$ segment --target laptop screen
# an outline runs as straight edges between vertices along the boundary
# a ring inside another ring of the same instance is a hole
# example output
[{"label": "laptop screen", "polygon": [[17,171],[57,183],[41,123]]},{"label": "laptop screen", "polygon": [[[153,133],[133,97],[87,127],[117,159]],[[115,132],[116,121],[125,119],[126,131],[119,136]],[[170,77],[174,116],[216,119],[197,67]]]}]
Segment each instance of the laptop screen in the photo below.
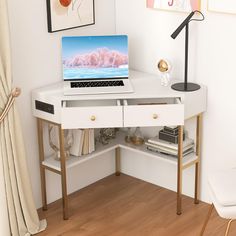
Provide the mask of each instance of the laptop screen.
[{"label": "laptop screen", "polygon": [[125,35],[115,35],[111,36],[87,36],[65,37],[62,38],[62,50],[63,72],[63,79],[73,81],[71,80],[100,79],[107,79],[128,78],[128,37]]}]

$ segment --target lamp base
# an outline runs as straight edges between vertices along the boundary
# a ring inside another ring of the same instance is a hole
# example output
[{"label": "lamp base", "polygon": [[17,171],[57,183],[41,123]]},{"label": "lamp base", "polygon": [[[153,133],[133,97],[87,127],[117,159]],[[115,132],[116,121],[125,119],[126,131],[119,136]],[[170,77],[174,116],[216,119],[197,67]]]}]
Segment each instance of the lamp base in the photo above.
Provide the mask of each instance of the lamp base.
[{"label": "lamp base", "polygon": [[190,92],[198,90],[201,88],[200,85],[193,83],[175,83],[177,84],[173,84],[171,87],[173,90],[180,91]]}]

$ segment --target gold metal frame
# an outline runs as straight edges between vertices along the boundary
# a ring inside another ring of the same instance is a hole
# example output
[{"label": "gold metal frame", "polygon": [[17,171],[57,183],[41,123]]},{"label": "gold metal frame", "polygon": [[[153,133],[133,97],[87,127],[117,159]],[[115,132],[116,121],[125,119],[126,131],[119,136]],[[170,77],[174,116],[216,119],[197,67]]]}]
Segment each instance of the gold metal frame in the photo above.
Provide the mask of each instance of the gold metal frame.
[{"label": "gold metal frame", "polygon": [[61,177],[62,193],[63,211],[63,216],[64,220],[67,220],[68,218],[68,202],[67,189],[66,172],[66,160],[64,146],[64,131],[61,127],[61,125],[58,126],[59,131],[59,135],[60,149],[60,155],[61,173]]},{"label": "gold metal frame", "polygon": [[[38,140],[39,148],[40,171],[41,179],[41,186],[42,198],[43,210],[47,210],[47,206],[46,185],[46,178],[45,173],[46,169],[51,171],[57,174],[61,175],[62,196],[63,208],[63,219],[66,220],[69,218],[68,215],[68,198],[67,191],[66,170],[66,162],[64,148],[64,130],[62,129],[60,124],[58,124],[38,118],[37,119]],[[60,159],[61,171],[59,171],[49,167],[43,165],[43,162],[45,158],[44,153],[43,132],[43,122],[51,123],[57,126],[59,131],[60,154]]]},{"label": "gold metal frame", "polygon": [[[212,203],[210,207],[206,218],[200,233],[200,236],[203,236],[207,225],[209,221],[211,214],[214,208],[214,206]],[[228,222],[227,227],[225,232],[225,236],[228,236],[231,225],[232,222],[236,220],[236,219],[230,219]]]},{"label": "gold metal frame", "polygon": [[214,208],[214,206],[212,203],[209,209],[208,213],[203,226],[200,233],[200,236],[203,236],[204,233],[209,220],[212,212]]},{"label": "gold metal frame", "polygon": [[43,135],[43,121],[41,119],[37,118],[37,125],[38,137],[39,155],[40,168],[41,184],[42,203],[43,207],[42,208],[43,210],[47,210],[47,204],[46,187],[46,182],[45,169],[42,163],[43,163],[45,157],[44,156],[44,152]]},{"label": "gold metal frame", "polygon": [[195,189],[194,202],[195,204],[199,204],[199,197],[200,175],[200,169],[201,151],[201,146],[202,128],[202,114],[200,114],[197,116],[196,133],[196,150],[197,160],[195,164]]},{"label": "gold metal frame", "polygon": [[177,215],[180,215],[182,212],[182,177],[183,167],[182,163],[183,155],[183,132],[184,126],[179,126],[179,131],[178,129],[179,134],[178,139],[178,155],[177,172]]},{"label": "gold metal frame", "polygon": [[231,224],[234,220],[235,222],[235,219],[230,219],[232,220],[228,220],[230,221],[228,222],[225,234],[225,236],[228,236],[229,230],[231,226]]},{"label": "gold metal frame", "polygon": [[[61,175],[62,198],[63,206],[63,219],[66,220],[69,218],[68,213],[68,198],[67,189],[66,166],[66,159],[64,149],[64,131],[60,125],[37,117],[38,144],[39,146],[40,176],[41,176],[41,184],[42,200],[43,210],[47,210],[46,182],[46,178],[45,173],[46,169],[52,171],[57,174]],[[183,170],[195,164],[195,186],[194,203],[197,204],[199,203],[199,190],[200,162],[201,140],[202,118],[202,113],[196,116],[197,121],[196,128],[196,151],[197,159],[183,166],[183,132],[184,126],[179,126],[179,137],[178,150],[177,173],[177,214],[181,216],[182,210],[182,186]],[[59,171],[49,167],[42,165],[45,158],[44,154],[43,131],[43,122],[51,123],[57,126],[59,130],[60,156],[60,160],[61,170]],[[119,147],[115,151],[116,174],[118,177],[121,173],[121,151]]]},{"label": "gold metal frame", "polygon": [[183,170],[193,165],[195,165],[195,186],[194,199],[194,203],[197,204],[199,203],[199,190],[200,168],[200,164],[201,144],[201,139],[202,131],[201,133],[202,127],[202,113],[201,113],[196,116],[189,118],[190,119],[197,117],[196,118],[196,153],[197,159],[185,165],[183,165],[183,132],[184,126],[179,126],[178,129],[179,134],[178,151],[177,173],[177,215],[181,215],[182,213],[182,186]]},{"label": "gold metal frame", "polygon": [[116,176],[120,176],[121,172],[121,167],[120,152],[120,147],[118,147],[117,149],[116,147],[115,154],[116,168]]},{"label": "gold metal frame", "polygon": [[[63,212],[63,217],[64,221],[69,219],[68,212],[68,199],[67,188],[66,167],[66,160],[64,146],[64,129],[62,129],[61,125],[56,123],[52,122],[39,118],[37,118],[37,129],[38,134],[39,156],[40,171],[41,181],[41,189],[43,210],[47,210],[47,204],[46,183],[46,175],[45,171],[48,170],[60,175],[61,175],[62,198]],[[60,154],[60,161],[61,171],[56,170],[47,166],[43,166],[43,162],[45,159],[44,151],[43,134],[43,124],[44,122],[51,123],[57,126],[59,131]],[[118,147],[115,151],[116,173],[117,177],[121,174],[120,153],[120,148]]]}]

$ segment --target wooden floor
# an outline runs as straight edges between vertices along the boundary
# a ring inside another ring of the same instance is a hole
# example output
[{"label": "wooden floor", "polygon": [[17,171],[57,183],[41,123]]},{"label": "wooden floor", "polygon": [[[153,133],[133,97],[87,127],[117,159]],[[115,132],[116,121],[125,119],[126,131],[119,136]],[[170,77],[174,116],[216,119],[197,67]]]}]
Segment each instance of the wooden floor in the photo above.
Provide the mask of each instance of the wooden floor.
[{"label": "wooden floor", "polygon": [[[183,213],[180,217],[176,215],[176,193],[128,176],[122,174],[120,177],[110,176],[102,180],[71,195],[69,200],[70,218],[66,221],[62,220],[62,214],[61,201],[50,204],[48,210],[44,212],[39,210],[40,219],[46,218],[48,225],[47,230],[37,235],[39,236],[53,235],[74,236],[169,236],[192,236],[199,235],[200,230],[208,211],[209,205],[202,203],[198,205],[193,205],[193,199],[187,197],[183,197]],[[206,230],[206,236],[218,236],[223,235],[226,228],[226,221],[217,216],[216,212],[214,212]],[[229,235],[236,235],[236,228],[233,224]]]}]

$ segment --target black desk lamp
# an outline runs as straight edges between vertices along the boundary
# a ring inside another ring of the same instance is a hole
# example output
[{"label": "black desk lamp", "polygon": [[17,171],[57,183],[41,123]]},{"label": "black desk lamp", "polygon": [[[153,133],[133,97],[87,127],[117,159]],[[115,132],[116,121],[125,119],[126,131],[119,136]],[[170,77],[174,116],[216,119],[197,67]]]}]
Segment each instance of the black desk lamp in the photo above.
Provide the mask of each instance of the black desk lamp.
[{"label": "black desk lamp", "polygon": [[[189,15],[174,32],[171,36],[174,40],[182,30],[185,26],[186,31],[185,34],[185,69],[184,82],[182,83],[177,83],[172,85],[171,88],[178,91],[184,91],[189,92],[198,90],[201,87],[197,84],[193,83],[189,83],[187,82],[188,72],[188,47],[189,29],[189,22],[192,21],[203,21],[204,19],[204,15],[199,11],[194,11],[189,14]],[[196,12],[200,13],[202,15],[202,19],[191,19]]]}]

